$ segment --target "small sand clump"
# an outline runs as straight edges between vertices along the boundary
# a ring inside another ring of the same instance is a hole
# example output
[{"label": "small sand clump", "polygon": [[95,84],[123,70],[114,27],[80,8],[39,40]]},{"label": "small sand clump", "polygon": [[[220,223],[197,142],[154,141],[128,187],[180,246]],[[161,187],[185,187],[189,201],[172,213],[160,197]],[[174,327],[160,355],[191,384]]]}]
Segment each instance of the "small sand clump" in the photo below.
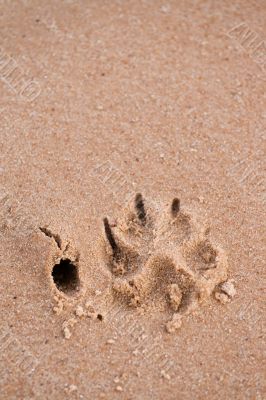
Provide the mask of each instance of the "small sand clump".
[{"label": "small sand clump", "polygon": [[85,306],[87,310],[87,314],[88,318],[95,320],[97,318],[97,314],[94,307],[93,306],[90,302],[86,302]]},{"label": "small sand clump", "polygon": [[161,373],[161,377],[167,380],[170,380],[171,378],[169,374],[167,374],[165,370],[162,370]]},{"label": "small sand clump", "polygon": [[70,330],[69,327],[71,327],[75,326],[77,322],[78,322],[76,318],[71,318],[68,320],[64,321],[62,328],[63,334],[66,339],[71,339],[69,338],[73,335],[72,334]]},{"label": "small sand clump", "polygon": [[182,324],[182,317],[178,314],[174,314],[172,318],[166,325],[166,331],[169,333],[173,333],[177,332],[180,328]]},{"label": "small sand clump", "polygon": [[232,280],[229,280],[225,282],[221,285],[221,290],[231,298],[233,298],[236,294],[236,290],[235,288]]},{"label": "small sand clump", "polygon": [[219,287],[218,291],[215,292],[215,298],[223,304],[225,304],[231,301],[232,299],[236,294],[236,290],[235,288],[232,280],[228,280],[228,281],[222,283]]},{"label": "small sand clump", "polygon": [[108,339],[106,343],[111,345],[112,344],[116,343],[115,342],[115,340],[113,339]]},{"label": "small sand clump", "polygon": [[68,327],[64,327],[63,330],[63,332],[65,339],[68,339],[66,340],[70,339],[71,335],[72,336],[71,332]]},{"label": "small sand clump", "polygon": [[169,295],[170,305],[173,310],[176,311],[178,310],[181,300],[182,296],[182,293],[178,285],[176,284],[171,284],[169,290]]},{"label": "small sand clump", "polygon": [[85,313],[82,306],[78,305],[76,308],[75,313],[78,317],[81,317],[85,315]]},{"label": "small sand clump", "polygon": [[60,315],[62,313],[64,306],[63,300],[55,296],[54,299],[56,301],[57,305],[53,307],[53,310],[56,315]]}]

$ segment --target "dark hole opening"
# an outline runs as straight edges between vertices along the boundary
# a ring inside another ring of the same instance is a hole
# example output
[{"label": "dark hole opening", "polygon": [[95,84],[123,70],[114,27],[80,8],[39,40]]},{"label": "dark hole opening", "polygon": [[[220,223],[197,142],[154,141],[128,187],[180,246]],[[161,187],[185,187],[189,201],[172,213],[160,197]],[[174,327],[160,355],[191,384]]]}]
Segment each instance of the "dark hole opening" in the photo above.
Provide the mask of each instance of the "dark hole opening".
[{"label": "dark hole opening", "polygon": [[101,322],[103,320],[103,316],[100,314],[98,314],[97,317]]},{"label": "dark hole opening", "polygon": [[61,259],[59,264],[57,264],[53,267],[52,274],[53,279],[56,286],[59,290],[69,295],[72,295],[79,290],[80,282],[79,277],[78,270],[77,266],[68,259]]}]

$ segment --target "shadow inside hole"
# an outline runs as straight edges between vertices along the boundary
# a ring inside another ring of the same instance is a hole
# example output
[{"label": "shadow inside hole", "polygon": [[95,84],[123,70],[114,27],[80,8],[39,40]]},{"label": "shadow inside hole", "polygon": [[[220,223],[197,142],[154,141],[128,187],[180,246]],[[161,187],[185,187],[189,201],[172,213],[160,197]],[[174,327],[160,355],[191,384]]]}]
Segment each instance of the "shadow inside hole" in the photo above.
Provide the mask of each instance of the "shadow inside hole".
[{"label": "shadow inside hole", "polygon": [[97,316],[98,320],[103,321],[103,317],[102,314],[98,314]]},{"label": "shadow inside hole", "polygon": [[52,272],[52,276],[57,289],[69,295],[73,295],[79,290],[80,284],[78,269],[76,265],[69,259],[61,259],[59,264],[54,265]]}]

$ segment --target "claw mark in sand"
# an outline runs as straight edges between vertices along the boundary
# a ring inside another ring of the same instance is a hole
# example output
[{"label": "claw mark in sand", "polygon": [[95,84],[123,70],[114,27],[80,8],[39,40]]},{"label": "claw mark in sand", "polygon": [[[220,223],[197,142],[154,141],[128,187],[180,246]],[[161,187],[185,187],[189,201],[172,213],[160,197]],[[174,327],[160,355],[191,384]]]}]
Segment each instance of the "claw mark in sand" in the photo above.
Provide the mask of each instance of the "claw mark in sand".
[{"label": "claw mark in sand", "polygon": [[166,329],[169,333],[177,331],[181,326],[183,318],[187,316],[214,293],[217,300],[224,302],[231,299],[235,293],[231,284],[227,284],[228,263],[226,254],[219,246],[211,242],[208,236],[209,228],[204,228],[199,224],[191,213],[181,208],[180,199],[174,198],[169,208],[157,215],[153,208],[149,207],[140,193],[135,196],[134,205],[123,212],[122,217],[112,230],[107,218],[103,220],[105,237],[104,254],[105,264],[111,273],[112,285],[112,290],[114,298],[130,307],[147,307],[150,311],[157,310],[164,311],[170,318],[166,325]]},{"label": "claw mark in sand", "polygon": [[41,232],[45,234],[46,236],[54,239],[59,249],[62,250],[62,241],[59,235],[57,234],[52,233],[52,232],[49,228],[45,227],[41,227],[39,228]]},{"label": "claw mark in sand", "polygon": [[107,218],[104,218],[103,222],[104,222],[105,233],[111,247],[113,251],[113,254],[114,258],[118,259],[118,256],[119,250],[113,235],[112,232],[109,222]]},{"label": "claw mark in sand", "polygon": [[176,199],[173,199],[171,208],[172,216],[175,217],[176,217],[177,214],[180,210],[180,200],[178,198],[174,198]]},{"label": "claw mark in sand", "polygon": [[136,195],[135,200],[135,207],[137,214],[137,215],[139,219],[142,223],[144,225],[146,222],[146,213],[144,205],[144,202],[141,194],[140,193]]}]

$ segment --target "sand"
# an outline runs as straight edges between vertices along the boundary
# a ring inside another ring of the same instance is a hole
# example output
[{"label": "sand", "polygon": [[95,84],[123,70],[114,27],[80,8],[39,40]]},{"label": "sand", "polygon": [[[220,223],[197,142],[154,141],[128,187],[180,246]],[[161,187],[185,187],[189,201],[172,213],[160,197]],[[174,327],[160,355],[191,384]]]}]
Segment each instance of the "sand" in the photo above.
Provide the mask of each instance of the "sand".
[{"label": "sand", "polygon": [[0,262],[1,266],[0,371],[0,399],[7,399],[174,399],[264,399],[266,395],[265,378],[265,222],[265,122],[266,38],[265,21],[266,5],[264,1],[98,1],[25,1],[1,1],[0,96]]}]

